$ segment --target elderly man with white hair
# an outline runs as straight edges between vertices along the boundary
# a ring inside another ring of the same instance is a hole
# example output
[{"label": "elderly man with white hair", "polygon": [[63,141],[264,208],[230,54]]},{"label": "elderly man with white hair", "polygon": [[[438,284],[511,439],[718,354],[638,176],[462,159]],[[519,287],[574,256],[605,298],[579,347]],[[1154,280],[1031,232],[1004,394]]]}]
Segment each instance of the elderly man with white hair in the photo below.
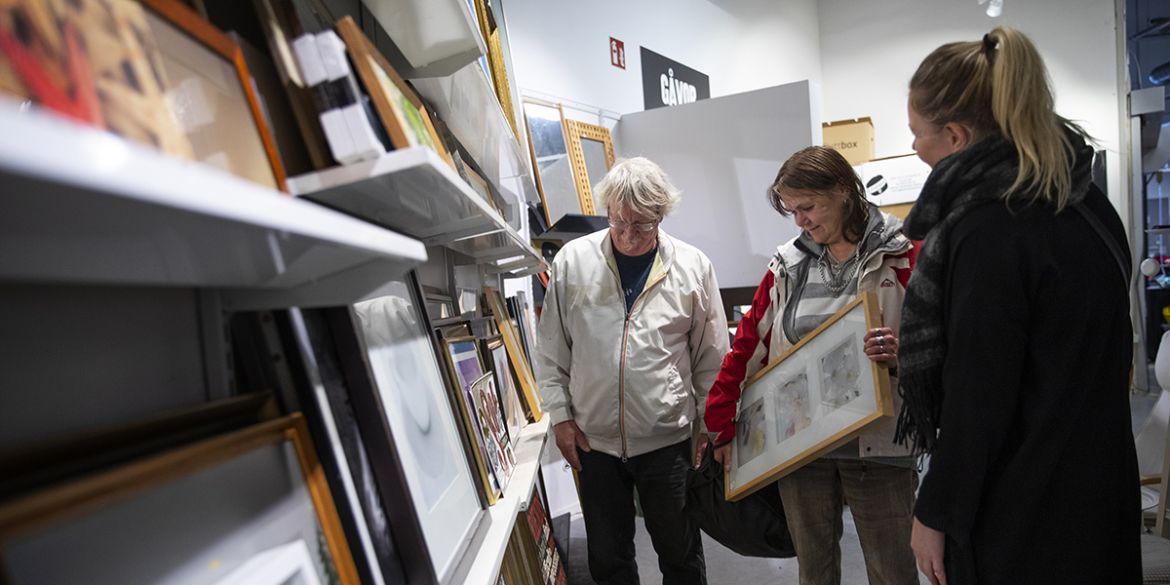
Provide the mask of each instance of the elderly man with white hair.
[{"label": "elderly man with white hair", "polygon": [[633,493],[635,486],[666,585],[707,583],[699,529],[684,512],[687,466],[697,465],[708,442],[703,417],[708,392],[730,347],[721,299],[713,265],[701,251],[664,233],[658,226],[680,197],[661,168],[643,157],[618,162],[595,188],[607,208],[610,228],[569,242],[554,258],[539,329],[539,351],[536,363],[543,405],[552,418],[558,448],[578,473],[592,578],[599,584],[637,584]]}]

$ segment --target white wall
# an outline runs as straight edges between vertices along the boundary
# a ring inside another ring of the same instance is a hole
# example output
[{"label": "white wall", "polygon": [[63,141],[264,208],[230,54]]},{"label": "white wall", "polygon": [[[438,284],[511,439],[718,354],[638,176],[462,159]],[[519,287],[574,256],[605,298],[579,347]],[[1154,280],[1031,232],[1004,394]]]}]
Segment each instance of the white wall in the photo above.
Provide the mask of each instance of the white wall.
[{"label": "white wall", "polygon": [[814,143],[820,136],[819,115],[809,83],[803,81],[666,108],[660,108],[624,116],[616,128],[624,156],[645,156],[659,163],[682,193],[680,205],[661,225],[666,232],[704,251],[712,259],[721,288],[757,286],[777,245],[800,233],[791,219],[780,216],[767,201],[765,193],[783,162],[796,151]]},{"label": "white wall", "polygon": [[869,116],[875,121],[875,157],[893,156],[912,152],[906,112],[907,85],[916,67],[929,52],[945,42],[979,39],[996,24],[1006,24],[1027,33],[1046,60],[1057,97],[1057,112],[1080,122],[1109,152],[1110,197],[1120,210],[1128,199],[1120,194],[1118,149],[1121,142],[1117,82],[1118,76],[1114,0],[1006,0],[1002,17],[989,19],[975,0],[884,0],[880,2],[857,2],[853,0],[822,0],[819,5],[823,114],[827,120]]},{"label": "white wall", "polygon": [[[640,45],[710,76],[712,98],[806,79],[816,82],[821,77],[816,0],[636,0],[597,0],[590,2],[567,0],[503,0],[517,82],[521,88],[621,113],[643,111]],[[625,71],[610,64],[608,40],[611,36],[624,42],[628,61]]]}]

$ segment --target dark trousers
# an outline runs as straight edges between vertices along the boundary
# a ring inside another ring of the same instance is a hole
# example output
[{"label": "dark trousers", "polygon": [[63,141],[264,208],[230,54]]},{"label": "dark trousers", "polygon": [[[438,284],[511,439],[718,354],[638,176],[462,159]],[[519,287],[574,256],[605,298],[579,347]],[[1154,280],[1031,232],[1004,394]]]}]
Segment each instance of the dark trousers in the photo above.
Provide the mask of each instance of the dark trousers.
[{"label": "dark trousers", "polygon": [[664,585],[703,585],[707,584],[702,546],[698,527],[685,512],[687,472],[691,456],[689,440],[632,458],[624,462],[620,458],[594,451],[587,453],[578,450],[581,464],[579,479],[581,501],[586,528],[590,572],[597,585],[638,585],[639,579],[635,556],[635,511],[632,491],[636,487],[645,519],[645,525],[657,554]]}]

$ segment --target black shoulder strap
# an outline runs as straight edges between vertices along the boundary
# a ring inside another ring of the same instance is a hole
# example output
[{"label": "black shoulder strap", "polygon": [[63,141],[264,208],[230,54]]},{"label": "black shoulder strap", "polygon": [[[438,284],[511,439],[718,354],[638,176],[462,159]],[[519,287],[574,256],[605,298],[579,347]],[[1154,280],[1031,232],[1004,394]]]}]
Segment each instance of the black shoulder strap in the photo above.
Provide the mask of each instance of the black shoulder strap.
[{"label": "black shoulder strap", "polygon": [[1107,230],[1101,221],[1083,205],[1083,202],[1079,201],[1071,205],[1085,220],[1090,225],[1107,247],[1115,258],[1123,280],[1126,284],[1126,288],[1128,291],[1131,272],[1126,265],[1125,255],[1116,240]]}]

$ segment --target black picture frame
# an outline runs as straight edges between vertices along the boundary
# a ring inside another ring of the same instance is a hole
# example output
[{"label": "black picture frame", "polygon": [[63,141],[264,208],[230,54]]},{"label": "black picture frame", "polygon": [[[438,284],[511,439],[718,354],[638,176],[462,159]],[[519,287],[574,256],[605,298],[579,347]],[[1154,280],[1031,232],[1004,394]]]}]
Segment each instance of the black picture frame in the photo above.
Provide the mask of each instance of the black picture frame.
[{"label": "black picture frame", "polygon": [[[356,563],[363,582],[374,582],[371,571],[377,568],[385,585],[407,585],[407,577],[387,505],[371,464],[372,454],[358,423],[342,364],[329,323],[331,311],[348,312],[347,308],[282,310],[276,318],[298,403],[304,414],[315,443],[322,446],[339,444],[342,451],[340,456],[330,449],[322,449],[318,456],[326,468],[331,488],[346,505],[344,523],[355,557],[367,562]],[[377,564],[373,566],[365,557],[357,527],[351,524],[364,521]],[[340,479],[347,470],[358,501],[353,502],[342,496],[348,492]],[[329,428],[334,429],[338,441],[331,440]]]},{"label": "black picture frame", "polygon": [[[410,305],[417,330],[410,333],[418,340],[425,339],[425,349],[437,362],[439,387],[431,390],[441,394],[441,403],[434,405],[451,416],[455,438],[447,447],[460,452],[453,464],[461,466],[456,475],[467,474],[469,492],[461,505],[476,508],[465,517],[460,516],[460,529],[466,534],[447,559],[447,576],[440,575],[427,538],[427,530],[420,515],[427,512],[416,509],[410,482],[420,472],[404,464],[403,453],[416,451],[417,445],[399,442],[387,416],[393,406],[384,402],[385,393],[380,387],[357,307],[346,307],[321,310],[330,332],[357,425],[363,437],[373,477],[380,490],[407,582],[413,585],[440,585],[463,562],[484,515],[486,503],[476,488],[476,470],[466,465],[467,442],[452,403],[452,390],[442,371],[441,355],[437,354],[417,275],[412,271],[396,281],[407,288],[406,300]],[[436,506],[428,512],[433,513],[443,506]]]}]

